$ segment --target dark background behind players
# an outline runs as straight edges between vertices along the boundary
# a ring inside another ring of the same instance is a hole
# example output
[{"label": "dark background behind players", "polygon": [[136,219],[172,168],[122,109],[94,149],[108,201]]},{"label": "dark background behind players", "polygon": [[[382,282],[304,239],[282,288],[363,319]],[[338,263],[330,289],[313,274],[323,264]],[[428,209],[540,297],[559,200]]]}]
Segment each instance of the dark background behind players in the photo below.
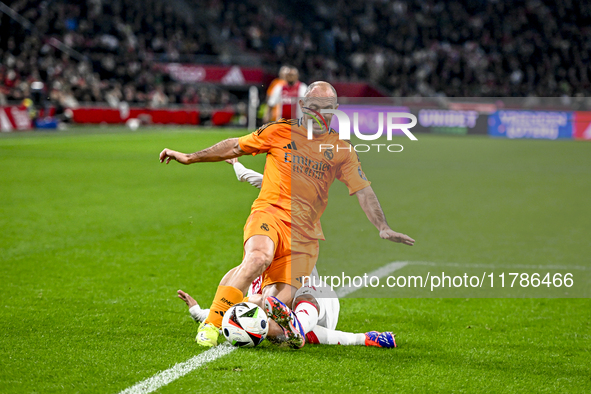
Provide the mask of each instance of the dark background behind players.
[{"label": "dark background behind players", "polygon": [[[19,101],[31,95],[30,83],[38,79],[63,93],[63,100],[71,102],[115,102],[122,99],[133,104],[161,103],[164,93],[169,104],[225,104],[232,99],[223,89],[178,84],[150,67],[154,61],[248,64],[266,65],[275,73],[281,63],[290,63],[299,69],[302,80],[366,80],[378,85],[391,95],[504,96],[567,96],[590,95],[591,3],[584,1],[418,1],[379,1],[359,2],[351,0],[288,2],[188,0],[183,4],[159,0],[65,1],[16,0],[5,3],[33,24],[33,32],[28,31],[5,14],[1,14],[0,45],[0,100]],[[49,44],[52,38],[58,39],[89,59],[81,62],[57,50]]]}]

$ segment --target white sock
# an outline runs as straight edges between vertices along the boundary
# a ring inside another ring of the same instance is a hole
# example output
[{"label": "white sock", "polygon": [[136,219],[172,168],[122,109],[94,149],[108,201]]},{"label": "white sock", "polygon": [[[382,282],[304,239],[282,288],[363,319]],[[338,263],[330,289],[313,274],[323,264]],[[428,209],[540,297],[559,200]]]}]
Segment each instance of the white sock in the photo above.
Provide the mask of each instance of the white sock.
[{"label": "white sock", "polygon": [[199,323],[204,321],[208,316],[209,312],[209,309],[201,309],[199,305],[197,304],[195,305],[189,309],[189,312],[194,320]]},{"label": "white sock", "polygon": [[318,320],[318,316],[319,316],[317,308],[311,303],[307,301],[300,301],[296,306],[294,312],[300,322],[305,334],[311,331],[316,327]]},{"label": "white sock", "polygon": [[313,334],[315,335],[318,340],[319,344],[336,345],[365,345],[365,334],[361,333],[357,334],[328,329],[320,326],[316,326],[313,330]]}]

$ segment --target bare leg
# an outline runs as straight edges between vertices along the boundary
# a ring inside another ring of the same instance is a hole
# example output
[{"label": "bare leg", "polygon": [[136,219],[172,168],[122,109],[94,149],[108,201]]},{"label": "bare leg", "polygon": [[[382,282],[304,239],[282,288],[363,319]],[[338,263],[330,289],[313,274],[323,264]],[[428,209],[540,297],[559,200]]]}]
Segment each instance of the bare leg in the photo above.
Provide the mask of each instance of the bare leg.
[{"label": "bare leg", "polygon": [[222,318],[225,312],[234,304],[241,302],[250,285],[272,262],[274,254],[274,243],[268,236],[262,235],[254,235],[247,240],[244,245],[245,256],[241,264],[228,272],[222,279],[214,297],[209,314],[202,327],[199,328],[197,342],[205,346],[214,346],[215,331],[210,328],[212,326],[219,328],[222,322]]},{"label": "bare leg", "polygon": [[264,235],[254,235],[248,239],[244,245],[245,256],[241,264],[226,274],[220,283],[220,285],[235,287],[245,294],[253,280],[254,280],[266,270],[272,262],[274,254],[274,242],[268,237]]}]

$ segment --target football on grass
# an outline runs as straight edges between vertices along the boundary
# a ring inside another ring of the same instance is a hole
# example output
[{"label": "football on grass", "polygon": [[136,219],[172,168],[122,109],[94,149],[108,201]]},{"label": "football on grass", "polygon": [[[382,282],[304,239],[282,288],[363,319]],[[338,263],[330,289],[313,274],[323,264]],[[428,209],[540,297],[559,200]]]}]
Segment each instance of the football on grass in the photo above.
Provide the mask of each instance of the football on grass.
[{"label": "football on grass", "polygon": [[222,330],[225,337],[233,346],[242,347],[253,347],[259,345],[265,338],[268,332],[268,320],[265,311],[254,303],[247,302],[243,302],[235,305],[228,310],[224,315],[222,323]]}]

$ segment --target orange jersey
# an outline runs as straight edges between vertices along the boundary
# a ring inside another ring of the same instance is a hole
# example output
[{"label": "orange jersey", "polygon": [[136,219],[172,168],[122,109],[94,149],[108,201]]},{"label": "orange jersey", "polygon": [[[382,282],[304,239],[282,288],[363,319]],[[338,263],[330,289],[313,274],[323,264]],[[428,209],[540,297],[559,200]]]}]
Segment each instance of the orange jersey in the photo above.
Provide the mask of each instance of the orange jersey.
[{"label": "orange jersey", "polygon": [[[349,142],[340,140],[337,132],[332,129],[328,132],[311,140],[307,140],[307,130],[296,120],[279,119],[279,121],[267,124],[256,131],[239,139],[240,148],[245,152],[254,155],[263,153],[267,155],[261,191],[252,206],[251,212],[273,208],[276,218],[291,224],[292,229],[308,239],[324,239],[319,220],[327,205],[329,188],[336,178],[345,183],[351,195],[370,185],[362,170],[358,156]],[[332,149],[321,149],[320,144],[333,145]]]}]

